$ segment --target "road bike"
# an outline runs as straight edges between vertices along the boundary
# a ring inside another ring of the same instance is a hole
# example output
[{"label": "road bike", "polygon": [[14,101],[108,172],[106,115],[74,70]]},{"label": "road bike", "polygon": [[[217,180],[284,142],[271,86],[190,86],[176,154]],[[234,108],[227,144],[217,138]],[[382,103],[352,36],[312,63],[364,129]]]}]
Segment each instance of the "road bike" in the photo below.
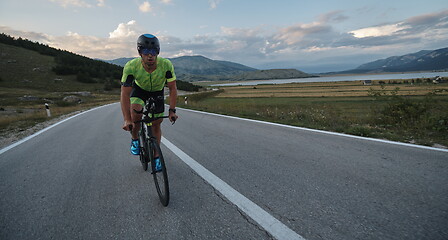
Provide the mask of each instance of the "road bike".
[{"label": "road bike", "polygon": [[[159,144],[156,137],[152,133],[152,122],[159,119],[164,118],[168,118],[168,116],[154,117],[155,107],[155,101],[151,96],[146,102],[144,108],[140,111],[133,110],[137,113],[143,114],[142,119],[134,123],[139,124],[141,127],[139,132],[140,148],[140,161],[145,172],[148,170],[149,163],[151,167],[151,173],[153,176],[154,181],[159,198],[163,206],[167,206],[170,198],[168,176],[166,166],[162,152]],[[157,170],[155,158],[159,157],[159,165]],[[174,125],[175,120],[173,120]]]}]

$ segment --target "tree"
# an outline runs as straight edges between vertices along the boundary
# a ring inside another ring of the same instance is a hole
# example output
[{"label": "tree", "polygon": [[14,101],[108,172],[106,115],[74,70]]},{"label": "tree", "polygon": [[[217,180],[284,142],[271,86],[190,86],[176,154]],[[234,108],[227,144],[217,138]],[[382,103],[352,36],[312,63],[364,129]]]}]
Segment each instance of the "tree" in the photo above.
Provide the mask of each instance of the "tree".
[{"label": "tree", "polygon": [[95,83],[94,79],[87,73],[85,72],[78,72],[77,77],[77,81],[84,83]]}]

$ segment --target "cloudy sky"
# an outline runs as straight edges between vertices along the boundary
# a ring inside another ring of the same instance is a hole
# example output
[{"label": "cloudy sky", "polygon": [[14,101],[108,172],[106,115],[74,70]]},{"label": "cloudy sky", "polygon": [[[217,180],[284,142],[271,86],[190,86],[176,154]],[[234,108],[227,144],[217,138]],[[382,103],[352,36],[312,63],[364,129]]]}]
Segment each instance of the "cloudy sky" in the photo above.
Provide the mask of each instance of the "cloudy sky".
[{"label": "cloudy sky", "polygon": [[295,68],[308,72],[319,72],[345,70],[353,68],[363,63],[396,55],[401,55],[422,50],[431,50],[448,47],[448,2],[444,0],[281,0],[274,1],[259,0],[46,0],[0,0],[0,31],[15,37],[25,38],[93,58],[110,59],[137,56],[136,47],[136,39],[143,33],[154,33],[161,41],[161,57],[175,57],[187,55],[200,55],[217,60],[227,60],[262,69],[273,68]]}]

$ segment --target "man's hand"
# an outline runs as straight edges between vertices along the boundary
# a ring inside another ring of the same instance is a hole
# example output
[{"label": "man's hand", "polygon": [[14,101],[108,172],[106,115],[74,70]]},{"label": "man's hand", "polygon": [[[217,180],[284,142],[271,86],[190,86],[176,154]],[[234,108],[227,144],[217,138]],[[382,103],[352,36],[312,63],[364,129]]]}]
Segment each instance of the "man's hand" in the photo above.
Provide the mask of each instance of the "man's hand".
[{"label": "man's hand", "polygon": [[170,123],[171,121],[174,125],[174,123],[178,118],[178,116],[176,115],[177,114],[171,111],[169,111],[169,117]]},{"label": "man's hand", "polygon": [[127,131],[131,131],[132,130],[130,129],[135,127],[135,124],[131,121],[125,121],[123,127],[122,126],[123,130]]}]

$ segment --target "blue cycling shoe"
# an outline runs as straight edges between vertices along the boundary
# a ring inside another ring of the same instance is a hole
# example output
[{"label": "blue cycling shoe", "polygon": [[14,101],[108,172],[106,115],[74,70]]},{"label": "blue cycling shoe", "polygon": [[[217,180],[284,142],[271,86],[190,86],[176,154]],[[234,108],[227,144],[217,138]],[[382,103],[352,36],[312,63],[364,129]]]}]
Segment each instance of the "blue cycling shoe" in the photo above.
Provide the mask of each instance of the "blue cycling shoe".
[{"label": "blue cycling shoe", "polygon": [[158,157],[154,159],[155,163],[155,170],[156,172],[160,172],[162,169],[161,162],[159,157]]},{"label": "blue cycling shoe", "polygon": [[138,139],[136,140],[132,140],[131,143],[130,151],[132,155],[139,155],[140,153],[140,144]]}]

